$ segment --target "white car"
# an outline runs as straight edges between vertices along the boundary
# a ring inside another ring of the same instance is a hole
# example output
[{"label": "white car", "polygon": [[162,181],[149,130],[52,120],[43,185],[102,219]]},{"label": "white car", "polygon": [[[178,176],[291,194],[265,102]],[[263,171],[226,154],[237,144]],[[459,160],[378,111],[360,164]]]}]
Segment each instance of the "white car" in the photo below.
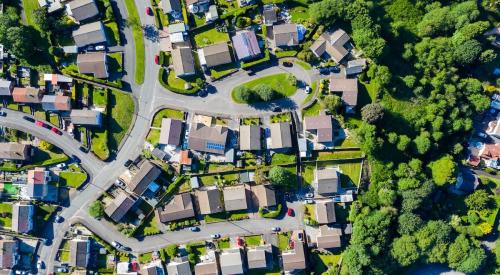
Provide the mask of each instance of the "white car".
[{"label": "white car", "polygon": [[314,200],[310,199],[306,199],[304,202],[304,204],[314,204]]},{"label": "white car", "polygon": [[306,94],[310,94],[312,90],[310,86],[308,84],[305,88],[305,92]]},{"label": "white car", "polygon": [[37,262],[37,269],[43,269],[43,261],[39,260]]},{"label": "white car", "polygon": [[95,48],[96,51],[100,51],[105,50],[105,46],[101,45],[97,46]]},{"label": "white car", "polygon": [[218,239],[222,236],[219,234],[214,234],[210,236],[212,237],[210,238],[214,239]]},{"label": "white car", "polygon": [[313,198],[314,194],[313,196],[313,193],[306,193],[305,196],[307,198]]},{"label": "white car", "polygon": [[115,241],[114,240],[111,244],[114,248],[119,249],[123,246],[119,243]]},{"label": "white car", "polygon": [[66,164],[64,163],[59,163],[61,164],[57,164],[56,167],[60,169],[67,167],[66,166]]}]

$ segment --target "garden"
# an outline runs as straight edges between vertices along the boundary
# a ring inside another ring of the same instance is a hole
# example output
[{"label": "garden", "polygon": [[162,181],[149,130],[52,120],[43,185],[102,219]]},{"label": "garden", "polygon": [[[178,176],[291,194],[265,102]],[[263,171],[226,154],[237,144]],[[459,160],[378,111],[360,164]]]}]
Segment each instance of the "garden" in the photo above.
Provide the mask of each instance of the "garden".
[{"label": "garden", "polygon": [[247,104],[261,102],[266,102],[294,95],[297,89],[297,80],[292,74],[282,73],[259,78],[242,84],[233,89],[231,95],[234,102],[243,104]]}]

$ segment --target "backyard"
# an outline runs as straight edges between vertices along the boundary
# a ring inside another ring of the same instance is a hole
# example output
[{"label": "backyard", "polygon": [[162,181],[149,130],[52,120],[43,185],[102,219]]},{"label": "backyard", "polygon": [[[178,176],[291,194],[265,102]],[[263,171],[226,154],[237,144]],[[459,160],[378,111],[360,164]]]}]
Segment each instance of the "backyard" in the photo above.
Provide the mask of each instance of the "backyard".
[{"label": "backyard", "polygon": [[68,187],[77,188],[86,181],[87,178],[87,174],[79,167],[75,165],[70,165],[68,170],[64,171],[59,174],[59,186],[66,186]]},{"label": "backyard", "polygon": [[194,35],[194,40],[197,47],[199,48],[214,44],[221,42],[224,42],[229,41],[229,37],[228,33],[224,32],[220,32],[215,28],[212,26],[208,27],[203,29],[205,30],[198,32]]},{"label": "backyard", "polygon": [[[317,165],[328,167],[333,167],[338,166],[341,172],[340,174],[341,186],[345,188],[357,186],[359,184],[361,168],[361,161],[350,161],[334,160],[330,160],[332,161],[320,162],[322,163]],[[302,175],[304,183],[310,185],[312,184],[314,177],[314,172],[316,168],[316,163],[308,163],[303,166],[303,171]]]},{"label": "backyard", "polygon": [[184,118],[184,112],[182,111],[177,110],[173,109],[170,109],[166,108],[168,109],[163,109],[157,112],[154,116],[152,124],[152,127],[161,127],[161,123],[163,118],[170,118],[179,120],[183,120]]},{"label": "backyard", "polygon": [[5,229],[10,229],[12,224],[12,205],[7,203],[0,203],[0,227],[4,228]]},{"label": "backyard", "polygon": [[[242,99],[241,91],[245,89],[252,91],[259,86],[265,85],[269,87],[274,91],[275,95],[274,99],[292,96],[297,91],[296,83],[294,83],[287,73],[280,73],[282,74],[277,74],[263,77],[244,83],[238,86],[233,89],[231,95],[234,102],[243,104],[245,103],[249,103],[249,100]],[[255,102],[264,101],[260,99],[256,101],[255,99],[250,102]]]}]

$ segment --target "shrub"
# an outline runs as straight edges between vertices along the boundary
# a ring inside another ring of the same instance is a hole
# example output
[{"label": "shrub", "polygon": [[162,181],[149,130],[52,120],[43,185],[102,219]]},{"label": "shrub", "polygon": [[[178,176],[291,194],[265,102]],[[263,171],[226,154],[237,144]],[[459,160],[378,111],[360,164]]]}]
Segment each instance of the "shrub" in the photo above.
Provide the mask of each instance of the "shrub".
[{"label": "shrub", "polygon": [[88,210],[90,215],[95,218],[99,219],[100,218],[104,215],[104,206],[102,202],[98,200],[99,201],[95,201],[89,206]]},{"label": "shrub", "polygon": [[276,94],[272,87],[268,86],[270,85],[262,84],[257,85],[259,86],[254,87],[254,91],[261,99],[263,101],[267,102],[272,100],[275,98]]},{"label": "shrub", "polygon": [[278,204],[276,208],[276,210],[270,211],[266,212],[268,213],[262,213],[265,211],[261,208],[259,208],[258,213],[259,211],[259,216],[265,218],[269,218],[273,219],[278,217],[281,213],[282,209],[282,205],[280,204]]},{"label": "shrub", "polygon": [[193,88],[188,90],[175,88],[176,87],[172,87],[167,83],[168,79],[168,74],[165,68],[161,67],[159,71],[159,76],[158,76],[160,84],[166,89],[175,93],[184,94],[194,94],[198,92],[199,91],[199,87],[194,86]]}]

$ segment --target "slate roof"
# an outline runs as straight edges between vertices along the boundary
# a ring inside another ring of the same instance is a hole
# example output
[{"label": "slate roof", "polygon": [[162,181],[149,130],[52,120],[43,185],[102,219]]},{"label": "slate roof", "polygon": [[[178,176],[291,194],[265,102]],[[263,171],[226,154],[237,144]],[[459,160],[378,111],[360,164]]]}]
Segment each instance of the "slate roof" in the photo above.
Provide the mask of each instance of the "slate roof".
[{"label": "slate roof", "polygon": [[10,96],[13,90],[14,86],[14,82],[4,79],[0,79],[0,96]]},{"label": "slate roof", "polygon": [[203,262],[196,264],[195,269],[195,275],[218,275],[220,274],[217,262],[216,261],[212,261],[210,262]]},{"label": "slate roof", "polygon": [[308,116],[304,118],[304,128],[307,132],[312,130],[316,131],[317,137],[318,142],[333,142],[333,128],[332,119],[330,115],[322,114],[317,116]]},{"label": "slate roof", "polygon": [[259,125],[241,125],[239,130],[240,142],[240,150],[260,150],[261,148],[261,129]]},{"label": "slate roof", "polygon": [[113,221],[118,222],[122,219],[135,203],[136,201],[137,200],[123,190],[120,190],[117,195],[111,203],[105,208],[105,212]]},{"label": "slate roof", "polygon": [[298,271],[303,270],[306,268],[306,260],[304,247],[304,243],[295,239],[292,238],[294,242],[294,249],[290,251],[283,252],[282,254],[282,258],[283,270],[287,272],[294,272]]},{"label": "slate roof", "polygon": [[163,12],[167,13],[171,13],[172,11],[181,12],[182,12],[182,8],[181,3],[179,0],[161,0],[161,6],[163,10]]},{"label": "slate roof", "polygon": [[337,193],[339,188],[339,178],[337,169],[333,168],[323,167],[318,167],[315,171],[314,186],[315,190],[318,194],[322,194],[326,195],[330,194]]},{"label": "slate roof", "polygon": [[90,244],[88,239],[86,240],[78,239],[74,239],[70,241],[70,254],[69,265],[73,267],[76,267],[85,268],[88,266],[90,250]]},{"label": "slate roof", "polygon": [[316,237],[316,244],[318,248],[329,249],[336,248],[340,248],[341,246],[341,239],[342,231],[340,228],[325,226],[327,225],[324,225],[319,227],[319,233]]},{"label": "slate roof", "polygon": [[224,154],[227,140],[228,132],[228,128],[223,126],[218,125],[210,127],[200,123],[192,123],[192,125],[189,134],[188,147],[192,150],[211,153],[218,154]]},{"label": "slate roof", "polygon": [[250,249],[247,250],[247,258],[248,268],[250,269],[269,268],[269,263],[270,259],[272,256],[272,248],[270,244],[267,245],[261,246],[260,246]]},{"label": "slate roof", "polygon": [[296,24],[279,24],[281,25],[277,25],[273,26],[273,28],[274,42],[276,47],[285,46],[295,46],[299,44],[299,39],[298,35],[297,26]]},{"label": "slate roof", "polygon": [[243,263],[241,250],[238,247],[237,249],[233,249],[227,250],[220,254],[220,260],[221,272],[223,275],[242,274],[244,273]]},{"label": "slate roof", "polygon": [[335,205],[333,201],[329,200],[327,201],[317,201],[315,205],[316,209],[315,214],[316,212],[316,219],[319,224],[327,224],[336,222],[335,207]]},{"label": "slate roof", "polygon": [[268,186],[266,185],[257,185],[251,188],[258,201],[259,207],[268,207],[275,206],[276,204],[276,200],[275,191]]},{"label": "slate roof", "polygon": [[226,211],[228,211],[243,210],[248,208],[247,203],[246,194],[246,190],[245,185],[238,185],[234,186],[229,186],[224,188],[223,191],[224,199],[224,203]]},{"label": "slate roof", "polygon": [[168,275],[190,275],[192,274],[190,266],[190,263],[186,261],[178,263],[179,262],[170,262],[167,266],[167,271]]},{"label": "slate roof", "polygon": [[179,47],[172,50],[171,54],[172,54],[173,65],[176,76],[180,76],[189,75],[195,74],[195,67],[194,58],[190,47]]},{"label": "slate roof", "polygon": [[278,19],[276,9],[272,8],[271,9],[267,9],[263,10],[262,17],[263,15],[263,22],[268,26],[272,25],[277,22]]},{"label": "slate roof", "polygon": [[202,190],[197,190],[196,194],[199,205],[200,210],[200,214],[204,215],[208,214],[212,214],[221,212],[224,210],[221,201],[221,196],[220,191],[216,188],[212,188],[214,189]]},{"label": "slate roof", "polygon": [[76,125],[80,125],[97,126],[101,125],[102,121],[102,119],[101,112],[95,110],[83,109],[73,109],[70,114],[71,122]]},{"label": "slate roof", "polygon": [[343,29],[339,29],[332,33],[325,32],[311,45],[310,49],[317,57],[321,57],[325,52],[329,55],[331,59],[338,63],[348,54],[348,50],[344,47],[346,43],[351,39]]},{"label": "slate roof", "polygon": [[8,160],[21,161],[25,161],[30,159],[30,157],[31,145],[26,144],[14,143],[0,143],[0,159]]},{"label": "slate roof", "polygon": [[133,176],[129,182],[125,182],[129,190],[138,195],[142,195],[152,182],[156,180],[160,176],[161,172],[160,168],[155,165],[149,161],[145,161],[140,167],[138,172]]},{"label": "slate roof", "polygon": [[227,42],[222,42],[204,47],[197,52],[199,56],[201,64],[205,64],[209,67],[213,67],[224,64],[231,63],[232,61],[231,56]]},{"label": "slate roof", "polygon": [[0,242],[0,269],[12,269],[14,266],[16,262],[16,256],[18,253],[18,241],[14,239],[1,239]]},{"label": "slate roof", "polygon": [[358,86],[357,79],[338,79],[332,78],[330,79],[329,90],[332,92],[341,92],[342,94],[341,98],[344,103],[350,106],[356,106],[357,104],[358,92]]},{"label": "slate roof", "polygon": [[236,35],[232,37],[233,46],[236,52],[237,56],[239,60],[246,60],[251,59],[260,55],[261,54],[261,50],[258,43],[257,38],[253,30],[244,30],[236,33]]},{"label": "slate roof", "polygon": [[21,201],[13,204],[12,211],[12,230],[19,233],[28,233],[32,230],[33,226],[33,220],[34,206],[28,202]]},{"label": "slate roof", "polygon": [[84,21],[84,20],[92,18],[98,15],[99,13],[96,3],[92,0],[73,0],[67,4],[69,7],[71,17],[72,17],[77,21]]},{"label": "slate roof", "polygon": [[271,145],[270,149],[273,149],[288,148],[292,147],[292,142],[290,124],[287,122],[282,122],[278,123],[273,123],[270,125],[271,139]]},{"label": "slate roof", "polygon": [[105,52],[89,52],[91,53],[77,54],[77,64],[79,72],[83,74],[92,74],[96,78],[108,78],[107,63],[106,65],[107,56]]},{"label": "slate roof", "polygon": [[159,144],[166,144],[178,146],[180,144],[183,126],[183,122],[179,120],[168,118],[164,118],[162,119],[161,128],[159,142]]},{"label": "slate roof", "polygon": [[88,45],[104,43],[106,42],[106,38],[103,25],[101,21],[98,21],[83,25],[82,25],[76,30],[73,31],[72,35],[76,45],[79,47],[84,47]]},{"label": "slate roof", "polygon": [[178,194],[173,197],[173,198],[168,204],[161,208],[157,209],[160,220],[162,223],[194,217],[195,215],[192,200],[191,194],[188,192],[184,193]]},{"label": "slate roof", "polygon": [[14,102],[23,103],[40,103],[42,99],[43,95],[43,90],[37,88],[31,87],[15,87],[13,90],[12,94],[13,100]]}]

